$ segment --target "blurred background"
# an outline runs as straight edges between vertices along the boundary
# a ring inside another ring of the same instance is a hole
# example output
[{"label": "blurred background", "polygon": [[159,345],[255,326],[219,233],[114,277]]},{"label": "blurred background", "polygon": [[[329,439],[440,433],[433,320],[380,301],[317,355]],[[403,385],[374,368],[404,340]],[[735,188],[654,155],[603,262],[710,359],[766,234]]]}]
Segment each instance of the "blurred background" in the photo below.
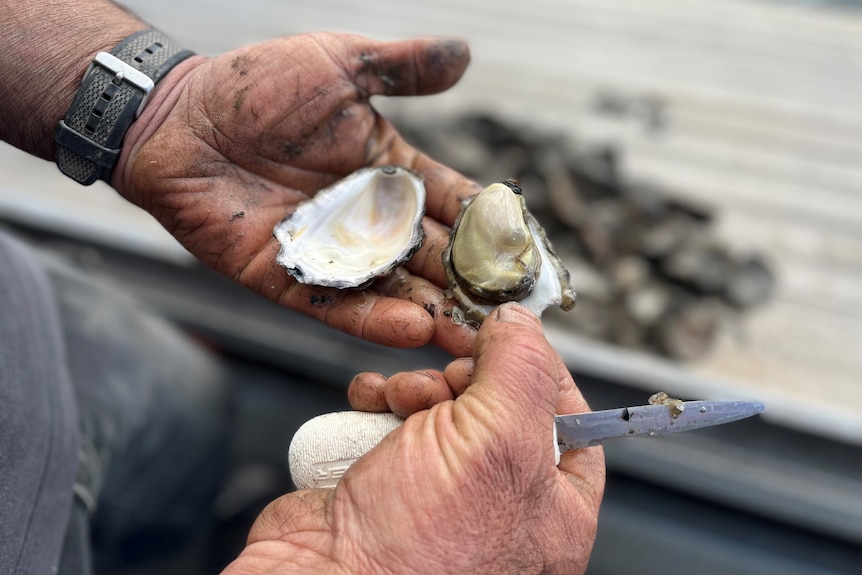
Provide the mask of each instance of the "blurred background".
[{"label": "blurred background", "polygon": [[[323,30],[350,31],[385,40],[435,34],[468,39],[474,56],[465,78],[445,95],[373,101],[418,146],[485,184],[515,176],[569,268],[580,300],[573,312],[546,314],[547,330],[594,409],[640,403],[658,389],[686,399],[749,399],[766,402],[769,411],[756,420],[678,437],[620,442],[607,447],[609,482],[590,574],[649,574],[677,570],[707,574],[858,574],[862,556],[862,2],[735,0],[588,0],[371,2],[244,0],[135,0],[122,3],[190,49],[209,56],[277,36]],[[0,146],[0,219],[4,225],[140,298],[152,309],[221,349],[238,385],[239,411],[230,478],[217,506],[219,526],[190,556],[159,568],[161,572],[213,572],[240,549],[250,522],[262,504],[291,487],[283,459],[294,429],[315,414],[346,408],[345,387],[356,372],[442,367],[450,359],[437,350],[391,350],[356,341],[246,292],[198,265],[150,216],[127,204],[105,185],[79,188],[53,166],[4,145]]]}]

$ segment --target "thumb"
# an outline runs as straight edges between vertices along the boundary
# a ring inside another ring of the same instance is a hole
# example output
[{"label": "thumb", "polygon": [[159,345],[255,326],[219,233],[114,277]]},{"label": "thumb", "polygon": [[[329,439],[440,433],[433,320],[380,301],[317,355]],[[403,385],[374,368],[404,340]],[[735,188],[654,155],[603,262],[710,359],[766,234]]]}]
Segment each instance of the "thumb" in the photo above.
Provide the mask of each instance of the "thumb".
[{"label": "thumb", "polygon": [[470,60],[470,52],[466,43],[457,39],[429,38],[391,42],[372,41],[362,38],[351,48],[355,56],[350,61],[354,68],[350,75],[357,87],[368,95],[407,96],[432,94],[441,92],[451,87],[461,78]]},{"label": "thumb", "polygon": [[545,337],[538,317],[518,304],[508,303],[500,306],[483,322],[475,342],[473,382],[460,399],[466,399],[471,411],[478,410],[483,421],[496,438],[512,438],[538,452],[553,453],[552,429],[555,409],[560,391],[560,361]]},{"label": "thumb", "polygon": [[282,538],[288,533],[308,531],[313,532],[324,531],[326,527],[325,508],[332,491],[326,489],[305,489],[286,494],[268,504],[255,521],[250,530],[247,539],[247,545],[270,540],[274,541]]}]

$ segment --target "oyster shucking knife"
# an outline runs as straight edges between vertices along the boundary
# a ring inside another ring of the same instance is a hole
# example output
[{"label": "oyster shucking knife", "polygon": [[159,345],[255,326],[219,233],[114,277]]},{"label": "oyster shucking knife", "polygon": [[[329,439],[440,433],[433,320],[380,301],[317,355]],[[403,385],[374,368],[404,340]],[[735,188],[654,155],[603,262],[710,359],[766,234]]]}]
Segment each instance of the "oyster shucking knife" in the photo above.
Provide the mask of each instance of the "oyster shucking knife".
[{"label": "oyster shucking knife", "polygon": [[[739,401],[687,401],[672,400],[672,402],[612,409],[580,414],[555,416],[555,445],[558,463],[561,452],[602,444],[606,440],[617,438],[662,435],[728,423],[753,416],[766,410],[763,403]],[[291,475],[297,488],[321,487],[333,488],[353,462],[376,445],[389,433],[401,425],[404,420],[391,413],[338,412],[321,415],[305,423],[296,433],[290,445],[288,457]]]}]

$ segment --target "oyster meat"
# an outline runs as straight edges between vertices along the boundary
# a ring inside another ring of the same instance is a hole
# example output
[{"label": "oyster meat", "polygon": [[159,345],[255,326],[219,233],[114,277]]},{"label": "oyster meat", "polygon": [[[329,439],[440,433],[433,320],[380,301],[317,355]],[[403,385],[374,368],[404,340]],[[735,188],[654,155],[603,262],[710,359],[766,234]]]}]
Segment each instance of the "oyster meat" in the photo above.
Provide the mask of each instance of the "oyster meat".
[{"label": "oyster meat", "polygon": [[302,283],[339,288],[361,288],[410,259],[424,239],[422,224],[425,202],[425,190],[422,176],[404,167],[390,165],[360,170],[318,193],[311,199],[303,203],[290,215],[274,227],[274,234],[282,246],[276,259],[292,276]]},{"label": "oyster meat", "polygon": [[517,301],[539,316],[548,306],[556,305],[567,311],[575,305],[575,293],[570,285],[569,274],[556,255],[542,228],[527,209],[520,187],[513,180],[491,185],[466,202],[453,227],[449,244],[443,254],[443,261],[451,291],[460,308],[460,314],[456,311],[455,320],[478,326],[496,306],[507,301]]}]

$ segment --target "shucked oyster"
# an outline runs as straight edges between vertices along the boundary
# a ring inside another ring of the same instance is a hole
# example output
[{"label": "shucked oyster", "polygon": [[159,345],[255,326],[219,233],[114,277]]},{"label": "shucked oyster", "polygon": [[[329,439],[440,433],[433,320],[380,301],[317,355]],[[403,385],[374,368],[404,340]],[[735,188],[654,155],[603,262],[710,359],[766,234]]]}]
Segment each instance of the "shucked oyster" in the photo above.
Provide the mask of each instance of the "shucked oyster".
[{"label": "shucked oyster", "polygon": [[517,301],[538,315],[554,304],[567,311],[575,305],[575,294],[569,282],[569,274],[556,255],[542,228],[527,210],[519,185],[511,181],[490,185],[466,203],[452,229],[449,245],[442,255],[451,291],[463,313],[463,322],[479,325],[496,305],[509,301]]},{"label": "shucked oyster", "polygon": [[425,188],[421,175],[403,167],[393,165],[360,170],[318,193],[275,227],[274,234],[282,245],[276,261],[301,283],[340,288],[363,287],[378,277],[386,274],[409,259],[421,245],[424,238],[422,223],[425,201]]}]

